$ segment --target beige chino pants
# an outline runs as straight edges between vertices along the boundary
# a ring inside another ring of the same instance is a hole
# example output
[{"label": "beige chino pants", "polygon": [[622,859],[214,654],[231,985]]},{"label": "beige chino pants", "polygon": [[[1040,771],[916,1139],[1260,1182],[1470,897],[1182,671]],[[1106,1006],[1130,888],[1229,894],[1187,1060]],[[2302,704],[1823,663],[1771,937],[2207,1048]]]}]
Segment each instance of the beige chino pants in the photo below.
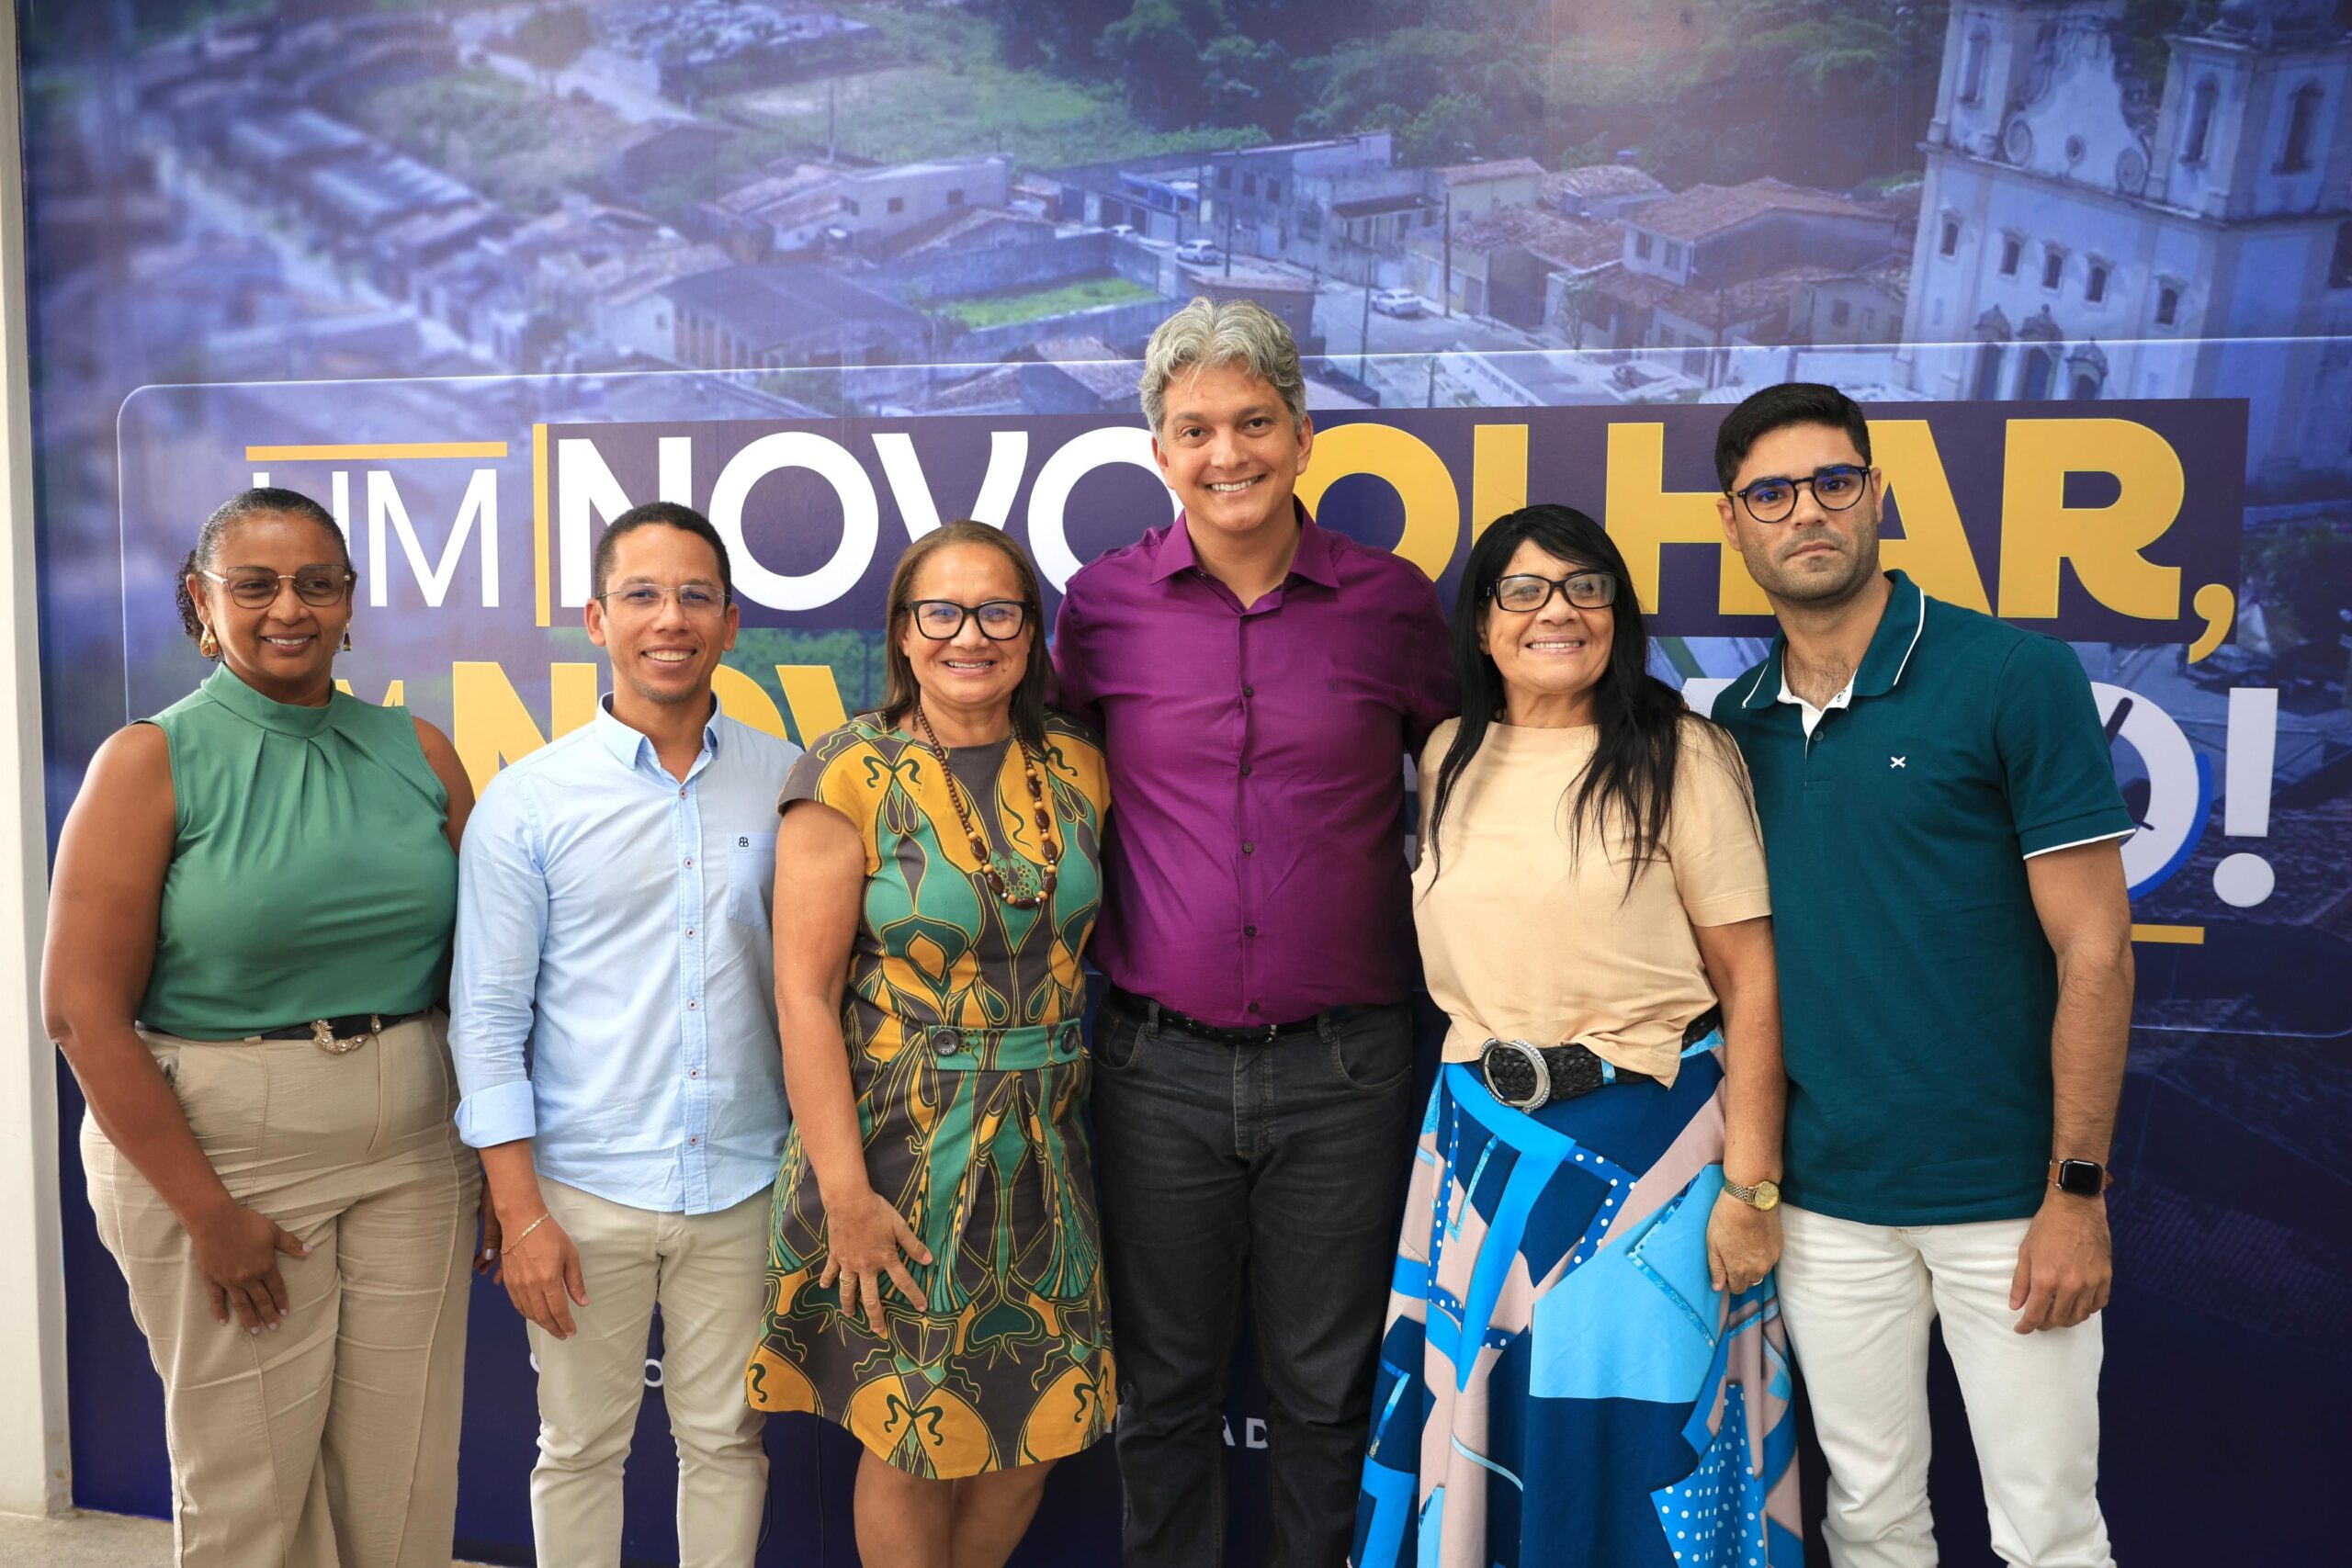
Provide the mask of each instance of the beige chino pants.
[{"label": "beige chino pants", "polygon": [[143,1037],[174,1085],[200,1145],[232,1196],[306,1242],[309,1256],[278,1258],[292,1308],[279,1328],[254,1334],[214,1320],[190,1239],[163,1198],[85,1116],[80,1145],[98,1232],[129,1281],[131,1309],[164,1384],[177,1562],[184,1568],[446,1568],[452,1557],[469,1257],[481,1179],[477,1159],[455,1135],[456,1088],[441,1015],[433,1013],[401,1022],[346,1055],[324,1054],[309,1041],[200,1042],[151,1032]]},{"label": "beige chino pants", "polygon": [[747,1404],[742,1368],[763,1326],[771,1197],[765,1190],[724,1211],[696,1215],[635,1209],[542,1177],[543,1201],[578,1249],[588,1305],[573,1305],[574,1337],[560,1341],[534,1324],[527,1330],[538,1372],[539,1451],[529,1485],[537,1557],[541,1568],[618,1568],[622,1541],[624,1467],[650,1376],[649,1338],[657,1303],[665,1332],[658,1379],[677,1453],[676,1527],[681,1568],[750,1568],[757,1545],[769,1476],[760,1413]]}]

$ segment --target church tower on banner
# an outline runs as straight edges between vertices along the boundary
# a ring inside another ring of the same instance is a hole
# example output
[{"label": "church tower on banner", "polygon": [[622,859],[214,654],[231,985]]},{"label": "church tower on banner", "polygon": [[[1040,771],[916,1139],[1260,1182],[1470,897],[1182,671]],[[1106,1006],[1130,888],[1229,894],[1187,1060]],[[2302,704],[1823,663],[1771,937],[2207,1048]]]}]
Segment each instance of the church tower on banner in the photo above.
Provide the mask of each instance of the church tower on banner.
[{"label": "church tower on banner", "polygon": [[1927,172],[1905,332],[1909,386],[1934,399],[2246,398],[2250,402],[2248,477],[2256,492],[2284,498],[2352,476],[2352,34],[2336,23],[2335,0],[2235,0],[2191,7],[2168,39],[2161,84],[2134,72],[2123,0],[1953,0],[1935,111],[1922,144]]}]

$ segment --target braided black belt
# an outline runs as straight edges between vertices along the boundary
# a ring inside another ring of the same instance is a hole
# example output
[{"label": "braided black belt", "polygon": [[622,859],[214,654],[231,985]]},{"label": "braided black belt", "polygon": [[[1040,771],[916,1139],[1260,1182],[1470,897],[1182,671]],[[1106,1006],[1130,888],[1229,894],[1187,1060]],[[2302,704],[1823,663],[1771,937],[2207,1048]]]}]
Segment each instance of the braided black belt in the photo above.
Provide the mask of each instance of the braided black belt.
[{"label": "braided black belt", "polygon": [[[1550,1102],[1580,1097],[1611,1083],[1655,1083],[1654,1076],[1613,1066],[1580,1041],[1553,1046],[1538,1047],[1522,1041],[1487,1040],[1476,1066],[1487,1090],[1503,1105],[1529,1112]],[[1683,1039],[1686,1050],[1722,1026],[1721,1008],[1710,1009],[1686,1027]]]}]

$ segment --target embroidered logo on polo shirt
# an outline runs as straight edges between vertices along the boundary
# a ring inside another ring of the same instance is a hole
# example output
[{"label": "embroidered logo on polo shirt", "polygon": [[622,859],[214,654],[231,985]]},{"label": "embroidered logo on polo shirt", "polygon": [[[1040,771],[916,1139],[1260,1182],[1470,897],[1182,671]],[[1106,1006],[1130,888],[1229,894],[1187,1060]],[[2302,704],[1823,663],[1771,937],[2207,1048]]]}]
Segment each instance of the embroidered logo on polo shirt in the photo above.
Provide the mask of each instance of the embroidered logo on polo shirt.
[{"label": "embroidered logo on polo shirt", "polygon": [[1907,756],[1890,756],[1890,769],[1902,769],[1907,766]]}]

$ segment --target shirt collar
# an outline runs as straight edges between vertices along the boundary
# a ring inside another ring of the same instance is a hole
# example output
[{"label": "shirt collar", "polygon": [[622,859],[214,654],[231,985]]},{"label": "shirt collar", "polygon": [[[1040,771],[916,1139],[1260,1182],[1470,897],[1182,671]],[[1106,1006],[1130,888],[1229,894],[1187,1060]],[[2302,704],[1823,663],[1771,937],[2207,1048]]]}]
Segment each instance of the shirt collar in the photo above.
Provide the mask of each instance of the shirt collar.
[{"label": "shirt collar", "polygon": [[273,700],[244,682],[223,661],[205,679],[200,687],[216,703],[262,728],[296,739],[311,739],[334,727],[336,705],[343,697],[340,692],[331,692],[328,704],[317,706],[290,705]]},{"label": "shirt collar", "polygon": [[[1900,570],[1887,572],[1890,594],[1862,660],[1849,685],[1855,697],[1883,695],[1898,685],[1924,627],[1926,595]],[[1766,662],[1741,702],[1742,708],[1768,707],[1788,690],[1784,670],[1786,641],[1785,633],[1776,636]]]},{"label": "shirt collar", "polygon": [[[1303,502],[1293,495],[1294,513],[1300,534],[1290,571],[1323,586],[1335,589],[1339,584],[1335,546],[1331,535],[1315,525]],[[1156,584],[1198,564],[1184,514],[1180,514],[1153,548],[1150,579]]]},{"label": "shirt collar", "polygon": [[[649,736],[614,716],[610,693],[600,696],[594,723],[597,738],[608,753],[626,765],[634,769],[644,750],[651,745]],[[704,728],[703,749],[705,756],[715,758],[720,749],[719,702],[714,693],[709,716]]]}]

